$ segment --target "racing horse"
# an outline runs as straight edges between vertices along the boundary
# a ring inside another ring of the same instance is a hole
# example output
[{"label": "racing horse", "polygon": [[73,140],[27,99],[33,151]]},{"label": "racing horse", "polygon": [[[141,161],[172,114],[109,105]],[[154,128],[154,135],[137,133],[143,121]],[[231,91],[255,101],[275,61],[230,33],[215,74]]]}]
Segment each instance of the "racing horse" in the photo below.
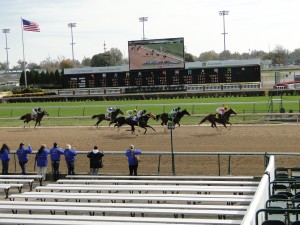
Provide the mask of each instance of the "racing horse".
[{"label": "racing horse", "polygon": [[[232,125],[229,121],[229,119],[232,114],[236,115],[237,114],[236,111],[231,108],[225,112],[224,113],[221,117],[220,114],[218,118],[217,119],[216,114],[210,114],[208,115],[203,119],[199,122],[199,125],[206,121],[207,120],[211,123],[211,127],[217,129],[217,131],[219,131],[218,126],[217,128],[216,123],[224,124],[222,125],[229,130],[230,130]],[[228,124],[231,126],[229,128],[225,125]]]},{"label": "racing horse", "polygon": [[121,111],[122,110],[118,108],[113,112],[111,114],[111,118],[108,117],[108,114],[102,114],[94,115],[93,114],[92,119],[98,118],[98,120],[94,126],[98,127],[99,123],[104,120],[110,121],[114,121],[116,118],[118,114],[123,114],[121,115],[125,114]]},{"label": "racing horse", "polygon": [[150,118],[155,119],[155,115],[151,113],[145,115],[140,117],[137,121],[131,119],[133,118],[129,117],[128,118],[122,117],[118,117],[113,121],[110,122],[109,126],[113,123],[115,123],[114,128],[117,127],[119,128],[125,124],[129,125],[131,128],[131,130],[130,130],[132,134],[135,134],[135,126],[137,126],[145,129],[144,133],[145,135],[147,131],[147,127],[152,129],[152,130],[156,132],[156,130],[151,126],[147,124],[149,119]]},{"label": "racing horse", "polygon": [[[173,122],[174,122],[176,126],[177,123],[180,128],[180,123],[179,123],[181,119],[184,115],[186,115],[190,116],[191,114],[185,109],[181,111],[176,113],[175,118],[174,116]],[[162,126],[167,125],[168,120],[169,121],[172,121],[172,118],[169,118],[169,117],[168,113],[161,113],[163,114],[156,115],[156,120],[158,121],[160,118],[162,122],[161,124]]]},{"label": "racing horse", "polygon": [[20,120],[23,120],[24,124],[24,129],[25,127],[25,123],[29,124],[27,123],[31,121],[31,120],[35,120],[36,124],[35,122],[34,130],[36,127],[38,123],[38,127],[39,126],[42,124],[40,123],[42,119],[44,116],[45,115],[49,116],[47,115],[49,115],[47,111],[45,110],[43,111],[42,112],[37,114],[36,117],[37,118],[34,118],[32,113],[28,113],[22,116],[21,116]]}]

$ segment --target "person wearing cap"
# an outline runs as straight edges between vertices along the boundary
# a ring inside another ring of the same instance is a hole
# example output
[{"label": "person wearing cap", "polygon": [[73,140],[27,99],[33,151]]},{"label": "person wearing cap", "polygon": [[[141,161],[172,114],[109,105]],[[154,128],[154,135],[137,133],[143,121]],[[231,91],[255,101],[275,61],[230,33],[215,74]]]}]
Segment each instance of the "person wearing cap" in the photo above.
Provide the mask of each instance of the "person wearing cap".
[{"label": "person wearing cap", "polygon": [[179,106],[174,108],[170,111],[170,113],[169,114],[171,119],[173,120],[176,116],[176,114],[180,111],[181,107]]},{"label": "person wearing cap", "polygon": [[56,142],[53,144],[53,148],[50,149],[50,154],[51,162],[52,166],[53,180],[56,181],[59,179],[59,175],[60,159],[62,154],[63,156],[64,152],[61,148],[59,148],[57,143]]},{"label": "person wearing cap", "polygon": [[19,147],[16,151],[17,157],[18,155],[19,164],[22,170],[22,174],[25,175],[26,175],[26,165],[28,161],[28,154],[32,153],[32,148],[28,143],[28,147],[26,150],[24,143],[20,143]]},{"label": "person wearing cap", "polygon": [[134,145],[130,145],[128,149],[126,150],[125,155],[128,159],[129,171],[130,175],[133,176],[131,175],[137,176],[138,165],[139,161],[137,156],[143,153],[142,152],[142,151],[134,148]]},{"label": "person wearing cap", "polygon": [[98,146],[94,146],[93,150],[88,153],[87,156],[90,160],[90,175],[98,175],[99,169],[103,167],[102,156],[103,158],[104,154],[103,152],[98,150]]},{"label": "person wearing cap", "polygon": [[228,110],[228,106],[220,106],[222,107],[218,107],[216,110],[216,118],[223,118],[223,114]]},{"label": "person wearing cap", "polygon": [[111,114],[116,111],[116,107],[110,107],[106,109],[108,113],[107,117],[110,119],[111,119]]},{"label": "person wearing cap", "polygon": [[133,120],[136,120],[137,119],[136,112],[137,114],[137,110],[135,109],[131,110],[128,110],[126,113],[128,116],[129,117]]},{"label": "person wearing cap", "polygon": [[67,164],[68,171],[68,175],[75,175],[75,157],[77,154],[77,153],[74,148],[73,150],[70,144],[68,144],[67,143],[66,148],[64,151],[65,160]]},{"label": "person wearing cap", "polygon": [[37,171],[37,175],[42,175],[43,177],[43,181],[47,180],[46,179],[46,174],[48,163],[48,154],[50,154],[50,151],[46,149],[46,145],[44,144],[43,143],[36,154],[36,159]]},{"label": "person wearing cap", "polygon": [[10,149],[7,144],[3,144],[0,150],[0,158],[2,162],[2,175],[7,175],[8,173],[9,162],[10,158],[9,153],[10,153]]},{"label": "person wearing cap", "polygon": [[42,111],[40,107],[36,108],[33,108],[32,111],[33,119],[35,120],[37,116],[37,114],[43,113],[42,112]]}]

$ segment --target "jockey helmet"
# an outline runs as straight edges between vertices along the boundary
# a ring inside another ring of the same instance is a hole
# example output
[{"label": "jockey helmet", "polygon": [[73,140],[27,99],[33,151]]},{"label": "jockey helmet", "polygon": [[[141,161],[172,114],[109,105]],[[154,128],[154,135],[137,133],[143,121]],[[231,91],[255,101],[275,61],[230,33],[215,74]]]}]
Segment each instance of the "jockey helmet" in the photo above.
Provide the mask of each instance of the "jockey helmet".
[{"label": "jockey helmet", "polygon": [[134,108],[133,112],[137,112],[136,108],[135,110]]},{"label": "jockey helmet", "polygon": [[179,110],[182,108],[179,106],[176,108]]},{"label": "jockey helmet", "polygon": [[39,106],[38,111],[41,111],[41,108]]},{"label": "jockey helmet", "polygon": [[228,106],[224,106],[224,110],[227,110],[228,108]]},{"label": "jockey helmet", "polygon": [[146,110],[141,111],[144,113],[146,113]]}]

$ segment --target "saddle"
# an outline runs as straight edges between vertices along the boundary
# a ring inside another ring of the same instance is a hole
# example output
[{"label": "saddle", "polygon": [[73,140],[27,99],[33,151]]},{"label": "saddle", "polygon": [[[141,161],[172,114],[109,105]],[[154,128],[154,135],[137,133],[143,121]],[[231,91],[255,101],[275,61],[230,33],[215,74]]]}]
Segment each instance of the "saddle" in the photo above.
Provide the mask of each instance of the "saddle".
[{"label": "saddle", "polygon": [[222,119],[223,117],[223,115],[216,113],[215,116],[216,119]]},{"label": "saddle", "polygon": [[176,114],[168,113],[168,119],[173,120],[176,116]]},{"label": "saddle", "polygon": [[35,120],[37,115],[32,113],[31,115],[31,119],[34,120]]}]

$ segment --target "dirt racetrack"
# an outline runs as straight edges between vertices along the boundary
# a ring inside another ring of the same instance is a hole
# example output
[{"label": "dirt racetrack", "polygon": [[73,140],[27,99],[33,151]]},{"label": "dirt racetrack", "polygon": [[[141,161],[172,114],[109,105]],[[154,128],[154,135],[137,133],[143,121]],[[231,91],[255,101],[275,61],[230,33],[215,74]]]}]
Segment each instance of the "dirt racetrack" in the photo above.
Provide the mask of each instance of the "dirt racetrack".
[{"label": "dirt racetrack", "polygon": [[[12,154],[16,150],[21,142],[26,144],[30,143],[34,150],[38,150],[41,144],[46,144],[48,148],[52,147],[53,142],[58,142],[61,148],[64,148],[66,143],[71,144],[77,151],[89,151],[97,144],[102,151],[118,151],[125,152],[129,145],[133,144],[144,152],[171,152],[171,136],[169,130],[165,130],[160,126],[155,126],[156,132],[149,130],[144,136],[141,131],[138,136],[132,134],[125,130],[129,128],[122,127],[119,133],[111,128],[105,127],[42,127],[35,130],[32,128],[0,128],[1,142],[5,142],[10,146]],[[199,126],[184,126],[177,128],[173,131],[174,148],[174,152],[289,152],[300,153],[300,146],[299,133],[300,129],[300,125],[253,125],[245,126],[233,125],[231,130],[222,129],[222,133],[217,133],[216,130],[205,125]],[[203,156],[183,155],[181,156],[176,156],[176,175],[217,175],[219,170],[218,165],[218,156]],[[231,175],[261,175],[264,170],[263,156],[236,156],[231,158]],[[160,174],[171,174],[171,157],[162,157],[159,162],[157,155],[143,155],[140,167],[140,174],[157,174],[157,165],[160,165]],[[127,165],[126,158],[123,154],[115,155],[110,154],[104,157],[104,168],[101,169],[101,174],[127,174]],[[78,155],[76,161],[76,173],[88,174],[89,170],[89,163],[86,155]],[[283,157],[277,157],[278,164],[275,165],[292,167],[299,166],[298,157]],[[221,175],[228,175],[228,156],[221,156]],[[13,172],[20,173],[20,168],[12,155],[9,167],[9,172]],[[34,154],[29,156],[28,172],[33,173],[37,173],[34,169]],[[64,161],[61,165],[61,172],[65,174],[67,170]],[[51,173],[51,166],[48,166],[48,173]]]},{"label": "dirt racetrack", "polygon": [[[174,151],[178,152],[182,152],[186,151],[191,152],[291,152],[300,153],[300,141],[299,137],[300,125],[269,125],[265,126],[259,125],[240,126],[234,125],[231,130],[222,129],[219,134],[213,129],[208,126],[182,126],[173,130]],[[54,141],[58,142],[63,149],[67,142],[72,145],[76,150],[90,150],[94,145],[98,145],[102,151],[123,151],[131,144],[135,144],[136,147],[147,152],[157,152],[170,151],[170,130],[165,130],[160,126],[155,126],[156,133],[149,129],[146,135],[142,135],[142,129],[138,136],[133,135],[123,127],[118,134],[116,129],[105,127],[58,127],[52,128],[41,127],[37,129],[29,128],[0,128],[0,132],[1,142],[7,143],[13,150],[17,149],[19,143],[24,142],[25,144],[30,143],[36,151],[41,144],[45,144],[50,148]]]}]

